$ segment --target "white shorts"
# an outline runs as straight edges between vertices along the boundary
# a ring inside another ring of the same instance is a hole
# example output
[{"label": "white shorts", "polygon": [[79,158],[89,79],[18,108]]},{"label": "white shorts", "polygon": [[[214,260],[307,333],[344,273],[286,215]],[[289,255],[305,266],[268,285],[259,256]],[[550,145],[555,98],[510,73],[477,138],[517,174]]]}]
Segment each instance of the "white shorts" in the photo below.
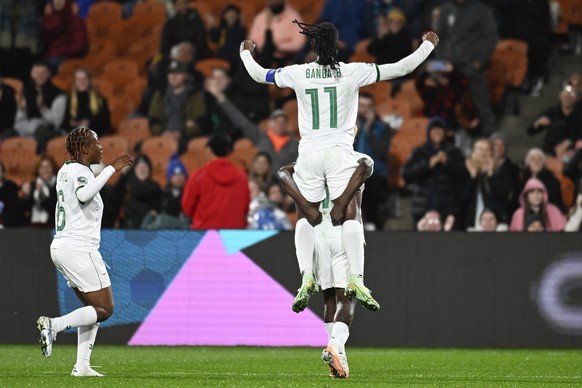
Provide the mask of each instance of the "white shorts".
[{"label": "white shorts", "polygon": [[322,290],[333,288],[345,288],[349,277],[349,263],[344,249],[343,249],[341,236],[337,237],[324,237],[316,236],[315,241],[314,268],[314,274]]},{"label": "white shorts", "polygon": [[330,200],[334,200],[342,194],[355,170],[358,166],[358,160],[364,157],[370,158],[366,155],[358,153],[353,150],[337,147],[333,147],[325,150],[313,152],[305,154],[300,154],[294,167],[294,173],[293,177],[302,195],[310,202],[316,203],[321,201],[326,198],[326,184],[329,191]]},{"label": "white shorts", "polygon": [[84,293],[96,291],[111,286],[111,284],[106,265],[98,251],[87,252],[75,251],[67,249],[55,248],[51,247],[51,257],[57,269],[64,277],[67,281],[68,286],[72,288],[77,288]]}]

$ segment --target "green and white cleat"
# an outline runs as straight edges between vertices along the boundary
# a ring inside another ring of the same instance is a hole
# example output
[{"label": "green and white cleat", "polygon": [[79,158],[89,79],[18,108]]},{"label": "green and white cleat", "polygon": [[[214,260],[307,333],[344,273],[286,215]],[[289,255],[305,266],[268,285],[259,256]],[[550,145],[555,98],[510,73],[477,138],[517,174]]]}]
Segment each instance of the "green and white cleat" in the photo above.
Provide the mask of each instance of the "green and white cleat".
[{"label": "green and white cleat", "polygon": [[303,275],[302,283],[294,300],[292,306],[292,310],[297,313],[301,312],[307,307],[309,300],[311,296],[319,291],[319,287],[315,280],[314,275],[310,273]]},{"label": "green and white cleat", "polygon": [[45,357],[50,357],[52,354],[52,344],[56,339],[57,333],[53,330],[52,325],[52,319],[45,316],[40,316],[37,321],[37,327],[40,333],[40,337],[39,341],[41,345],[40,346],[42,352]]},{"label": "green and white cleat", "polygon": [[355,297],[360,302],[363,307],[372,311],[376,311],[380,309],[380,306],[376,300],[371,296],[371,292],[364,284],[362,278],[358,276],[352,275],[346,287],[345,291],[345,295],[351,298]]}]

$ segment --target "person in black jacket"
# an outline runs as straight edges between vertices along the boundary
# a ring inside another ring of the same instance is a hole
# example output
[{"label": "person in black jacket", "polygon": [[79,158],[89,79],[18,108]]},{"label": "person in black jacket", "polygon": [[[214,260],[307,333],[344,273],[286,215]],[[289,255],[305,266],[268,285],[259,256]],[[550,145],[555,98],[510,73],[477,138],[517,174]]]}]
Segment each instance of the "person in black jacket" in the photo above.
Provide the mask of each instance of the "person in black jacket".
[{"label": "person in black jacket", "polygon": [[437,210],[444,218],[451,214],[457,218],[461,211],[460,200],[460,191],[463,184],[469,177],[464,165],[464,157],[460,150],[451,145],[445,138],[446,130],[446,125],[440,117],[434,117],[429,122],[427,129],[427,140],[425,144],[415,149],[403,167],[402,175],[407,184],[413,184],[412,213],[415,226],[428,210]]},{"label": "person in black jacket", "polygon": [[160,50],[162,55],[169,56],[171,48],[178,43],[185,41],[190,42],[195,47],[198,58],[202,58],[206,57],[208,52],[207,41],[207,32],[204,24],[200,16],[196,10],[188,7],[188,0],[173,0],[174,6],[176,13],[174,17],[170,19],[165,23],[162,31],[161,44]]},{"label": "person in black jacket", "polygon": [[493,148],[491,142],[487,139],[483,138],[478,140],[474,143],[471,156],[466,159],[465,165],[470,177],[464,186],[462,191],[463,213],[463,218],[461,224],[464,230],[470,228],[478,229],[480,215],[485,208],[489,208],[496,213],[499,223],[507,223],[509,217],[508,210],[511,196],[514,192],[514,182],[511,173],[508,169],[504,169],[496,168],[495,160],[493,156]]},{"label": "person in black jacket", "polygon": [[245,27],[241,21],[241,9],[235,5],[230,4],[223,9],[219,26],[215,27],[210,30],[210,40],[217,45],[217,56],[226,60],[231,64],[231,70],[235,70],[240,61],[239,54],[239,49],[240,43],[246,38],[247,32]]},{"label": "person in black jacket", "polygon": [[20,227],[25,226],[26,222],[25,211],[25,204],[19,195],[20,187],[15,183],[13,181],[6,178],[6,169],[3,163],[0,160],[0,229],[4,227]]}]

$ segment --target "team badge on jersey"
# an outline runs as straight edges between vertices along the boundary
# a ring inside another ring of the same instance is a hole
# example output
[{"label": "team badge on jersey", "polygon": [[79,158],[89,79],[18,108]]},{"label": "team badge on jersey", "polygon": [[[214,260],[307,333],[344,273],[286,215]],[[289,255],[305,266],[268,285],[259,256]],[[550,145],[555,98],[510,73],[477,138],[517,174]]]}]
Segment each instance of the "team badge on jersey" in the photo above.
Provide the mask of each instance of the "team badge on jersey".
[{"label": "team badge on jersey", "polygon": [[84,185],[86,185],[88,182],[87,178],[82,176],[81,176],[77,178],[77,183],[79,186]]}]

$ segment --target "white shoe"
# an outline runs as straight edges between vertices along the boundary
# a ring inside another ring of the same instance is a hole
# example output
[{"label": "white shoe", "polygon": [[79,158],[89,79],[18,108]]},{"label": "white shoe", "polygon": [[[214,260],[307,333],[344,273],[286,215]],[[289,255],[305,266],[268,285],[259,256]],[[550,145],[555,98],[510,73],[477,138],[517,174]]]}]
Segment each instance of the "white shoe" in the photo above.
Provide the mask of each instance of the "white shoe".
[{"label": "white shoe", "polygon": [[340,363],[345,373],[345,378],[349,377],[349,368],[348,364],[347,355],[346,356],[345,352],[341,352],[337,355],[339,355]]},{"label": "white shoe", "polygon": [[44,316],[40,316],[37,321],[37,327],[40,332],[40,337],[39,341],[41,345],[41,350],[46,358],[52,356],[52,344],[56,339],[57,333],[53,330],[52,325],[52,319]]},{"label": "white shoe", "polygon": [[88,368],[82,370],[77,368],[75,365],[71,373],[71,376],[78,377],[104,377],[104,375],[99,373],[92,369],[93,368],[87,367]]}]

